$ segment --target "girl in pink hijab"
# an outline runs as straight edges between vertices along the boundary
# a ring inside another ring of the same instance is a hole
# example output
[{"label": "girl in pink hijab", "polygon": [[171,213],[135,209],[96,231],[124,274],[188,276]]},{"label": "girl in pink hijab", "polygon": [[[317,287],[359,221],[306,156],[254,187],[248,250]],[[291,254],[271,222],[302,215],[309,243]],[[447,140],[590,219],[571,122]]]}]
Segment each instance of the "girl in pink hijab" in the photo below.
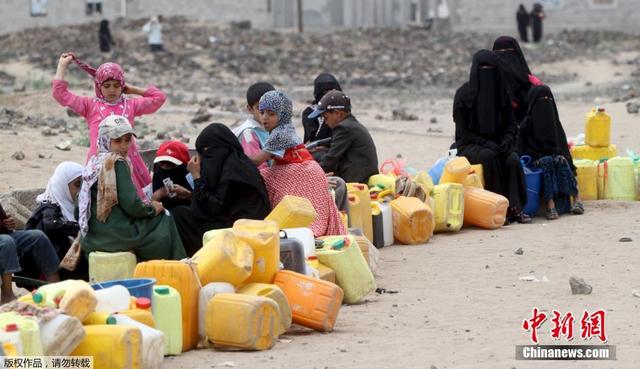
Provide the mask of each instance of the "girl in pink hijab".
[{"label": "girl in pink hijab", "polygon": [[[156,87],[152,85],[145,89],[126,84],[123,69],[117,63],[105,63],[96,69],[77,59],[73,53],[63,53],[59,60],[56,74],[52,83],[52,94],[56,101],[61,105],[69,108],[85,118],[89,127],[90,148],[86,159],[94,155],[97,150],[98,126],[108,115],[120,115],[126,117],[132,125],[135,117],[156,112],[166,102],[166,95]],[[129,149],[128,156],[132,164],[132,178],[140,198],[148,203],[151,183],[151,176],[138,151],[134,140]],[[95,97],[79,96],[69,91],[68,82],[63,79],[70,62],[74,62],[94,78]],[[124,97],[125,93],[142,96],[133,98]]]}]

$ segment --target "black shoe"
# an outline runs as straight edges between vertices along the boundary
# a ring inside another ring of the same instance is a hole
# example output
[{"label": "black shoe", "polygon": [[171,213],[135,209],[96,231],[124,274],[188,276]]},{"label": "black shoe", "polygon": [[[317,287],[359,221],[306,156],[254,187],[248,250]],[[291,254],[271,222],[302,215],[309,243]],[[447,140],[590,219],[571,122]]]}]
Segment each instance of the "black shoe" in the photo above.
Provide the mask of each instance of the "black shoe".
[{"label": "black shoe", "polygon": [[522,212],[523,211],[518,208],[511,208],[510,210],[510,214],[508,217],[509,221],[512,223],[516,222],[522,224],[528,224],[532,222],[532,218],[526,214]]}]

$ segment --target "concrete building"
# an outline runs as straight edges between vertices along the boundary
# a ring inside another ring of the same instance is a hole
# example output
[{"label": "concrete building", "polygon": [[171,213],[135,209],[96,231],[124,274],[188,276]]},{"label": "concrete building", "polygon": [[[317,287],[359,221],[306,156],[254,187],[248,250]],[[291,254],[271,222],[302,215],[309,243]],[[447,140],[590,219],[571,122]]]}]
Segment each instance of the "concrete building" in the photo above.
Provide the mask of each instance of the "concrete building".
[{"label": "concrete building", "polygon": [[[195,19],[218,21],[251,20],[253,27],[284,29],[297,28],[297,0],[0,0],[0,35],[28,28],[82,23],[100,20],[104,18],[112,20],[121,17],[141,18],[161,14],[165,16],[180,15]],[[401,26],[423,22],[428,18],[447,17],[454,29],[484,31],[515,30],[515,12],[520,1],[530,9],[535,0],[338,0],[302,0],[304,28],[310,30],[325,30],[329,27],[352,27]],[[538,0],[546,9],[545,29],[551,31],[566,28],[589,28],[639,31],[640,12],[639,0]]]}]

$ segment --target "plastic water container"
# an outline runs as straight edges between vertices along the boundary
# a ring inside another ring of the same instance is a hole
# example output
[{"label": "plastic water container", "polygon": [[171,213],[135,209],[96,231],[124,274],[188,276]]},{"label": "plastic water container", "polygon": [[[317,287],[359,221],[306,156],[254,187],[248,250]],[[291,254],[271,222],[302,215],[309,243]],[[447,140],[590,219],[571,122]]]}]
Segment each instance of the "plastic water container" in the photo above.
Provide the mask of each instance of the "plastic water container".
[{"label": "plastic water container", "polygon": [[[469,173],[471,175],[476,174],[480,181],[480,187],[484,189],[484,177],[483,168],[482,164],[472,164]],[[477,187],[479,186],[474,186]]]},{"label": "plastic water container", "polygon": [[394,232],[394,239],[404,244],[418,244],[427,242],[433,234],[434,228],[434,223],[432,210],[424,203],[417,198],[401,196],[391,202],[393,213],[392,217]]},{"label": "plastic water container", "polygon": [[288,301],[283,291],[277,286],[273,284],[251,283],[238,288],[237,293],[241,294],[265,297],[274,301],[279,306],[280,320],[280,326],[276,333],[277,336],[283,334],[291,327],[292,321],[292,312]]},{"label": "plastic water container", "polygon": [[358,244],[353,236],[328,236],[322,238],[324,242],[323,248],[317,250],[317,254],[319,262],[332,268],[336,274],[336,282],[342,289],[344,293],[344,301],[349,304],[357,303],[376,288],[375,279],[364,257]]},{"label": "plastic water container", "polygon": [[95,291],[96,298],[98,302],[94,311],[106,313],[112,313],[120,311],[128,310],[130,304],[131,296],[127,288],[121,285],[112,285],[114,286]]},{"label": "plastic water container", "polygon": [[88,325],[84,327],[86,334],[84,338],[72,353],[72,356],[93,356],[93,368],[118,369],[137,369],[141,368],[142,347],[142,336],[139,328],[130,326],[116,325]]},{"label": "plastic water container", "polygon": [[282,265],[282,269],[291,270],[300,273],[305,273],[305,260],[304,247],[301,241],[295,238],[280,238],[280,261]]},{"label": "plastic water container", "polygon": [[593,160],[580,159],[578,160],[574,160],[574,164],[576,168],[579,194],[582,200],[598,200],[597,173],[597,165]]},{"label": "plastic water container", "polygon": [[384,218],[381,207],[379,202],[375,201],[371,201],[371,211],[373,231],[373,237],[372,242],[377,248],[381,248],[385,246],[384,241]]},{"label": "plastic water container", "polygon": [[[0,313],[0,342],[3,342],[2,334],[6,333],[2,330],[9,326],[17,325],[19,332],[21,344],[21,351],[23,356],[42,356],[44,352],[40,334],[39,324],[34,317],[30,316],[21,315],[15,312],[6,312],[4,313]],[[12,334],[14,332],[7,332]]]},{"label": "plastic water container", "polygon": [[318,275],[309,274],[311,273],[306,273],[307,276],[311,276],[332,283],[336,283],[335,271],[329,267],[323,264],[319,263],[316,256],[308,258],[307,265]]},{"label": "plastic water container", "polygon": [[215,347],[230,348],[249,350],[265,350],[274,346],[280,327],[280,314],[278,305],[270,298],[240,294],[218,294],[211,299],[208,304],[206,318],[206,334]]},{"label": "plastic water container", "polygon": [[306,198],[288,195],[286,195],[276,206],[272,211],[264,220],[275,221],[279,226],[279,228],[290,228],[309,227],[315,220],[317,216],[316,212],[311,202]]},{"label": "plastic water container", "polygon": [[634,167],[633,160],[627,157],[615,157],[606,161],[605,197],[606,199],[613,200],[634,201],[636,195]]},{"label": "plastic water container", "polygon": [[73,351],[84,338],[85,334],[84,328],[79,320],[73,317],[61,313],[50,320],[40,322],[40,333],[45,356],[69,356]]},{"label": "plastic water container", "polygon": [[524,174],[527,191],[527,202],[522,210],[526,215],[534,216],[537,214],[540,204],[541,191],[542,185],[542,169],[536,168],[531,166],[531,156],[523,155],[520,160],[523,167]]},{"label": "plastic water container", "polygon": [[47,300],[56,304],[62,310],[69,315],[76,317],[79,321],[84,321],[87,315],[95,310],[97,303],[95,292],[87,282],[79,280],[67,280],[65,281],[45,285],[39,288],[36,293],[32,296],[35,302]]},{"label": "plastic water container", "polygon": [[[348,195],[356,195],[359,199],[360,205],[358,209],[360,212],[361,222],[361,226],[357,226],[352,222],[352,227],[361,228],[367,238],[371,240],[373,237],[372,216],[371,211],[371,199],[367,185],[359,183],[347,183]],[[354,213],[355,210],[349,209],[350,214]]]},{"label": "plastic water container", "polygon": [[432,192],[434,185],[432,180],[428,173],[424,171],[419,171],[413,178],[413,182],[414,182],[419,185],[423,189],[424,193],[428,195]]},{"label": "plastic water container", "polygon": [[594,147],[587,145],[573,146],[570,151],[571,155],[574,160],[582,159],[595,160],[593,161],[606,160],[613,157],[618,156],[618,151],[616,145],[612,144],[606,147]]},{"label": "plastic water container", "polygon": [[106,252],[91,252],[88,257],[89,263],[89,279],[91,283],[132,278],[137,262],[135,254],[128,252],[116,252],[112,253]]},{"label": "plastic water container", "polygon": [[233,229],[231,228],[224,228],[222,229],[216,229],[208,231],[203,234],[203,243],[201,244],[205,245],[206,244],[220,233],[226,231],[230,231]]},{"label": "plastic water container", "polygon": [[482,179],[478,174],[474,172],[475,173],[469,173],[463,184],[465,187],[469,187],[484,188]]},{"label": "plastic water container", "polygon": [[233,226],[233,231],[236,236],[250,245],[253,250],[254,256],[254,261],[252,273],[244,283],[250,283],[254,282],[263,283],[272,283],[275,273],[279,270],[280,258],[280,241],[278,223],[271,221],[262,221],[256,220],[240,219],[235,222]]},{"label": "plastic water container", "polygon": [[250,277],[253,269],[254,257],[254,252],[251,246],[245,241],[236,236],[232,231],[225,230],[216,234],[216,236],[208,241],[203,247],[194,254],[191,260],[196,266],[198,272],[198,276],[202,284],[208,284],[212,282],[226,282],[235,285],[239,285]]},{"label": "plastic water container", "polygon": [[163,286],[159,285],[154,287],[152,308],[154,319],[156,322],[156,329],[164,333],[165,337],[165,355],[178,355],[182,352],[183,344],[183,320],[176,318],[183,315],[181,305],[181,296],[175,289],[169,286]]},{"label": "plastic water container", "polygon": [[83,323],[85,325],[101,325],[116,324],[116,321],[114,317],[111,313],[101,312],[91,312],[86,318]]},{"label": "plastic water container", "polygon": [[18,356],[22,356],[24,353],[22,343],[21,335],[17,323],[10,323],[4,325],[0,331],[0,342],[10,342],[14,345],[16,352]]},{"label": "plastic water container", "polygon": [[290,271],[279,271],[274,280],[274,284],[281,288],[288,300],[292,311],[292,318],[294,323],[313,329],[325,332],[332,331],[343,300],[344,293],[342,289],[336,284]]},{"label": "plastic water container", "polygon": [[611,118],[604,108],[599,107],[591,110],[586,116],[585,121],[585,143],[590,146],[595,147],[608,147],[610,144],[611,122]]},{"label": "plastic water container", "polygon": [[362,229],[364,225],[363,224],[364,220],[362,218],[361,204],[358,196],[354,194],[347,194],[348,206],[348,222],[352,228],[358,228]]},{"label": "plastic water container", "polygon": [[442,175],[439,181],[439,184],[448,183],[456,183],[463,184],[470,170],[471,166],[469,162],[466,157],[454,157],[447,161],[444,166]]},{"label": "plastic water container", "polygon": [[396,179],[394,176],[385,174],[377,174],[370,177],[368,181],[368,187],[371,188],[377,187],[382,190],[390,190],[395,193],[395,183]]},{"label": "plastic water container", "polygon": [[2,342],[0,346],[0,357],[3,356],[10,357],[14,357],[18,356],[18,352],[16,347],[12,342],[6,341],[7,342]]},{"label": "plastic water container", "polygon": [[464,222],[464,194],[463,185],[458,183],[442,183],[434,187],[433,193],[434,195],[434,206],[432,210],[434,210],[435,232],[456,232],[460,230]]},{"label": "plastic water container", "polygon": [[482,189],[471,187],[467,187],[464,193],[464,220],[465,224],[487,229],[494,229],[502,227],[505,221],[509,203],[507,198],[501,195]]},{"label": "plastic water container", "polygon": [[199,345],[206,346],[206,332],[205,328],[207,307],[209,302],[216,294],[223,293],[235,293],[235,289],[232,284],[221,282],[214,282],[206,285],[200,290],[199,297],[198,311],[199,315]]},{"label": "plastic water container", "polygon": [[[158,284],[173,287],[179,294],[181,298],[181,315],[174,315],[174,319],[180,316],[182,317],[182,327],[183,331],[182,335],[183,351],[187,351],[196,348],[198,343],[198,298],[201,285],[196,272],[196,267],[193,263],[169,260],[155,260],[141,263],[138,264],[134,273],[136,277],[156,278]],[[159,321],[158,317],[154,314],[156,325],[158,325]]]},{"label": "plastic water container", "polygon": [[132,309],[120,311],[113,316],[119,315],[126,316],[151,328],[155,328],[155,320],[151,311],[150,310]]},{"label": "plastic water container", "polygon": [[315,255],[315,244],[313,231],[309,228],[304,227],[302,228],[287,228],[282,230],[286,233],[286,238],[293,238],[297,239],[301,241],[304,248],[304,254],[305,258],[310,256]]},{"label": "plastic water container", "polygon": [[372,273],[376,271],[379,259],[379,252],[377,248],[365,237],[359,229],[349,229],[349,234],[353,236],[362,253],[363,256],[368,266]]},{"label": "plastic water container", "polygon": [[434,184],[435,185],[439,184],[446,163],[449,159],[449,157],[444,157],[437,160],[433,167],[431,167],[428,173],[432,180]]},{"label": "plastic water container", "polygon": [[116,280],[103,282],[96,284],[91,285],[95,291],[117,285],[120,285],[126,287],[132,297],[133,296],[139,298],[146,298],[150,300],[152,297],[152,291],[156,281],[154,278],[131,278],[133,279]]},{"label": "plastic water container", "polygon": [[165,336],[163,332],[152,328],[133,319],[128,316],[119,314],[115,316],[118,325],[124,326],[137,327],[140,331],[142,340],[141,363],[140,369],[156,369],[161,367],[164,356],[165,346]]}]

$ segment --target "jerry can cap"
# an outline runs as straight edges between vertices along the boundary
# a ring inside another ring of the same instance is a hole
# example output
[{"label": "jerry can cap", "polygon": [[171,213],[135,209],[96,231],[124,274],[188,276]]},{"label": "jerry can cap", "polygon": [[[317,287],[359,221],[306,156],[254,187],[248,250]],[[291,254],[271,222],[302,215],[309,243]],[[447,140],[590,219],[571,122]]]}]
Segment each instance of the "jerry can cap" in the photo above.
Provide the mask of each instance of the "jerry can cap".
[{"label": "jerry can cap", "polygon": [[170,291],[169,288],[170,287],[166,287],[162,286],[164,287],[155,287],[155,292],[161,295],[168,295]]},{"label": "jerry can cap", "polygon": [[603,107],[597,107],[597,111],[600,112],[605,112],[605,108]]},{"label": "jerry can cap", "polygon": [[137,308],[142,309],[147,309],[151,307],[151,300],[145,297],[140,297],[138,298],[137,298],[135,303]]},{"label": "jerry can cap", "polygon": [[18,327],[16,323],[10,323],[5,326],[5,331],[8,332],[13,332],[18,330]]},{"label": "jerry can cap", "polygon": [[36,292],[34,294],[33,292],[32,298],[33,302],[37,303],[38,304],[43,302],[44,298],[42,294],[43,293]]},{"label": "jerry can cap", "polygon": [[107,325],[113,325],[117,324],[117,322],[115,318],[116,317],[114,317],[110,315],[110,316],[107,317],[106,322]]}]

